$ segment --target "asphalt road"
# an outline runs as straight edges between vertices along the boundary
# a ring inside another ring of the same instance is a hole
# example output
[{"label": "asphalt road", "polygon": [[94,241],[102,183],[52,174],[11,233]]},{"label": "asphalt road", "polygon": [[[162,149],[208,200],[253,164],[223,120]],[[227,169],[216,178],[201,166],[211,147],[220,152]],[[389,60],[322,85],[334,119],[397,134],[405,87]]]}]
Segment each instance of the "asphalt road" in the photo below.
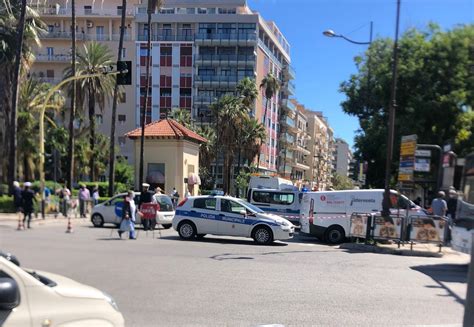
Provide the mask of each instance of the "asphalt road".
[{"label": "asphalt road", "polygon": [[17,255],[23,266],[61,274],[105,291],[115,298],[128,326],[215,325],[257,326],[266,324],[297,325],[352,326],[443,325],[460,325],[462,321],[466,288],[467,263],[459,258],[424,258],[365,253],[354,253],[314,242],[310,239],[296,238],[287,243],[277,243],[272,246],[255,246],[251,240],[208,236],[204,240],[192,242],[181,241],[173,230],[162,231],[162,236],[141,231],[136,241],[118,239],[115,230],[107,228],[93,228],[84,220],[79,225],[75,219],[74,234],[64,233],[66,227],[62,221],[41,225],[35,224],[33,230],[19,232],[14,230],[14,222],[0,222],[0,248]]}]

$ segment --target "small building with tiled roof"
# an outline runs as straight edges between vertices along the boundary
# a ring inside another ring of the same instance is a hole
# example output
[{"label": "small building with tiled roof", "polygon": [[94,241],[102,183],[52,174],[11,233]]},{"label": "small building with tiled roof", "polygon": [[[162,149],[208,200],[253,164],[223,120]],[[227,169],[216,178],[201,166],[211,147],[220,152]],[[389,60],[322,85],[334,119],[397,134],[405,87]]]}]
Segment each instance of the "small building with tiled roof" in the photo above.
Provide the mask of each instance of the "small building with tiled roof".
[{"label": "small building with tiled roof", "polygon": [[[170,194],[175,187],[181,198],[184,196],[188,185],[184,183],[186,178],[191,175],[198,175],[199,171],[199,147],[201,143],[207,142],[207,140],[195,132],[187,128],[176,121],[171,119],[162,119],[145,125],[144,138],[144,182],[150,184],[152,188],[160,187],[165,194]],[[141,127],[129,132],[125,136],[133,140],[135,148],[135,175],[136,187],[140,189],[139,181],[140,149]],[[197,194],[197,185],[189,187],[192,194]]]}]

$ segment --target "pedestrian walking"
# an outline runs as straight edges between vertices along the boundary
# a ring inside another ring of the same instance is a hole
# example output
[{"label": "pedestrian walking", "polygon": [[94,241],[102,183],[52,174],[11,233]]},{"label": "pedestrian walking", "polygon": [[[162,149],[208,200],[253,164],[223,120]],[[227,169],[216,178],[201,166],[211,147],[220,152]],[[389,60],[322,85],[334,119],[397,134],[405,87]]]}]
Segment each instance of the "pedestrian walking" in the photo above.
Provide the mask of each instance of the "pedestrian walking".
[{"label": "pedestrian walking", "polygon": [[135,239],[135,230],[134,225],[135,225],[137,209],[134,200],[134,192],[130,190],[125,198],[122,213],[122,219],[118,233],[121,239],[124,232],[129,232],[129,239]]},{"label": "pedestrian walking", "polygon": [[93,190],[92,196],[93,202],[93,206],[96,206],[98,204],[100,195],[99,196],[99,191],[98,186],[95,186]]},{"label": "pedestrian walking", "polygon": [[433,200],[431,205],[432,211],[434,215],[444,217],[446,216],[447,208],[447,204],[445,200],[444,201],[445,196],[445,192],[441,191],[439,191],[436,198]]},{"label": "pedestrian walking", "polygon": [[12,192],[14,205],[15,207],[15,211],[16,213],[20,213],[22,210],[22,191],[20,187],[20,185],[18,181],[14,181],[13,184],[13,188]]},{"label": "pedestrian walking", "polygon": [[79,201],[80,217],[82,218],[86,218],[86,212],[87,204],[90,200],[90,192],[84,184],[82,184],[80,188],[78,198],[79,196]]},{"label": "pedestrian walking", "polygon": [[447,213],[451,220],[451,222],[455,220],[456,219],[457,201],[457,194],[456,190],[452,189],[450,189],[449,192],[449,197],[447,201]]},{"label": "pedestrian walking", "polygon": [[68,213],[70,197],[71,197],[71,193],[70,191],[65,184],[63,188],[60,190],[59,195],[60,200],[61,204],[61,212],[64,217],[67,217]]},{"label": "pedestrian walking", "polygon": [[[149,190],[150,185],[147,183],[143,183],[142,186],[142,191],[140,195],[139,208],[140,209],[143,204],[146,203],[152,203],[154,193]],[[142,219],[142,221],[143,227],[145,231],[150,229],[150,227],[151,223],[149,219]]]},{"label": "pedestrian walking", "polygon": [[32,218],[32,214],[34,210],[34,204],[36,201],[35,194],[33,190],[31,188],[32,184],[29,182],[25,182],[24,185],[24,189],[21,196],[22,198],[22,207],[24,216],[23,220],[23,224],[27,223],[27,228],[31,228],[30,224]]},{"label": "pedestrian walking", "polygon": [[179,200],[179,194],[174,186],[173,189],[171,193],[171,197],[173,204],[173,206],[175,209]]}]

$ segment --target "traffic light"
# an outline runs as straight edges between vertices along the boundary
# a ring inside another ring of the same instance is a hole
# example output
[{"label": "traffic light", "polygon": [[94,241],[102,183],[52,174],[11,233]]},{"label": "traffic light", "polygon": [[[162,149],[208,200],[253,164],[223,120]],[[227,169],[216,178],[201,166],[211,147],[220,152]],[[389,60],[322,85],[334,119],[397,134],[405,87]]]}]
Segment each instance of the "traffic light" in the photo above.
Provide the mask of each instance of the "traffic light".
[{"label": "traffic light", "polygon": [[131,76],[132,78],[132,65],[131,61],[118,61],[117,64],[117,70],[120,72],[124,72],[117,75],[117,81],[118,85],[131,85],[132,81]]}]

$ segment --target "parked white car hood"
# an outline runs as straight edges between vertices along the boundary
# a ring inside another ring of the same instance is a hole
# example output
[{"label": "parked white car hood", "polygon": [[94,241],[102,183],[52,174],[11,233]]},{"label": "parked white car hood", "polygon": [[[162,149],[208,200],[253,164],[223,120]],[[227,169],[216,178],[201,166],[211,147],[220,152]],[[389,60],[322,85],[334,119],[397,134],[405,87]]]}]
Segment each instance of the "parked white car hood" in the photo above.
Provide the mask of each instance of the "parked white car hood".
[{"label": "parked white car hood", "polygon": [[52,288],[55,292],[64,297],[79,298],[102,299],[106,299],[104,293],[97,289],[90,286],[85,285],[63,276],[52,273],[41,271],[35,271],[40,275],[42,275],[54,281],[57,285]]}]

